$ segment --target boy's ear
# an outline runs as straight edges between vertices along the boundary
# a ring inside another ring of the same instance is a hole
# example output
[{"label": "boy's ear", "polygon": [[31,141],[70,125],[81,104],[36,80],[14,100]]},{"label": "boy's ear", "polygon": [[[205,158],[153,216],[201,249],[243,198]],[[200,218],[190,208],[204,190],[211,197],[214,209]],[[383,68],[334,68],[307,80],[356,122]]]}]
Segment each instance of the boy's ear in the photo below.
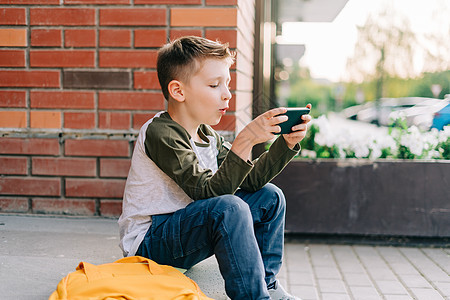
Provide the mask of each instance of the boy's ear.
[{"label": "boy's ear", "polygon": [[168,89],[170,96],[174,99],[179,102],[183,102],[185,99],[184,95],[183,86],[181,82],[177,80],[171,80],[168,85]]}]

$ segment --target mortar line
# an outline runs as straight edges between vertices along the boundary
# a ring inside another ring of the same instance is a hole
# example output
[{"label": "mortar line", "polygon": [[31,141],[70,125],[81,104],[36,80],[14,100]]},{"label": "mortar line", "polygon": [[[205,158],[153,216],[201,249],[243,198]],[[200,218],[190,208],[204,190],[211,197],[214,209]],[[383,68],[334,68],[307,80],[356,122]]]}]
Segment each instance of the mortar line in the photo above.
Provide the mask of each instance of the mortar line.
[{"label": "mortar line", "polygon": [[312,271],[313,286],[315,289],[315,290],[318,300],[322,300],[322,296],[320,291],[319,290],[318,278],[317,277],[316,271],[313,264],[311,254],[311,249],[312,249],[309,244],[305,244],[306,249],[305,249],[307,256],[308,261]]},{"label": "mortar line", "polygon": [[[439,268],[445,273],[450,276],[450,274],[443,268],[430,256],[424,251],[423,250],[422,248],[418,249],[430,260]],[[441,250],[444,250],[442,249],[438,248]]]},{"label": "mortar line", "polygon": [[352,292],[351,291],[350,287],[345,279],[345,277],[343,271],[342,271],[334,252],[332,246],[328,245],[329,250],[333,259],[344,284],[345,287],[347,291],[347,293],[351,300],[353,300],[355,299]]},{"label": "mortar line", "polygon": [[[391,266],[389,263],[381,253],[378,248],[375,248],[375,249],[380,257],[385,262],[388,267],[393,273],[397,279],[402,285],[406,290],[408,294],[408,296],[412,297],[414,299],[415,296],[411,289],[410,289],[397,273]],[[394,248],[392,248],[397,250],[397,252],[399,252],[398,249]]]},{"label": "mortar line", "polygon": [[284,259],[283,264],[286,271],[286,283],[288,288],[291,293],[292,289],[291,291],[291,286],[290,271],[289,264],[287,263],[289,259],[289,251],[287,251],[287,248],[285,244],[284,249]]},{"label": "mortar line", "polygon": [[[378,294],[382,299],[385,299],[385,297],[378,286],[378,285],[375,280],[372,276],[368,270],[366,266],[363,262],[361,258],[354,248],[353,244],[351,247],[351,248],[355,255],[365,272],[372,284],[374,288]],[[371,248],[373,248],[372,246]]]},{"label": "mortar line", "polygon": [[442,292],[440,290],[433,282],[433,281],[428,278],[429,277],[417,267],[416,266],[407,256],[400,248],[400,252],[405,259],[417,270],[422,277],[426,279],[428,283],[432,286],[434,290],[438,292],[440,296],[444,299],[446,298]]}]

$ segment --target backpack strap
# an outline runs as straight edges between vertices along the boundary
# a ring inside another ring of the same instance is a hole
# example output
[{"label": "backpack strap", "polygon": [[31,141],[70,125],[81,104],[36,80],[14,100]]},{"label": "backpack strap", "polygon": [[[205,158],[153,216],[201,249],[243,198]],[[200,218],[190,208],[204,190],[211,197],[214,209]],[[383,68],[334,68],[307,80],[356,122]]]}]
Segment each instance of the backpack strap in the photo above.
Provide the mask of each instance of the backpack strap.
[{"label": "backpack strap", "polygon": [[[133,256],[129,257],[126,257],[118,260],[113,263],[129,264],[132,263],[141,263],[147,265],[150,274],[155,275],[164,274],[163,268],[156,263],[151,260],[144,257],[138,256]],[[113,277],[113,275],[107,272],[102,271],[98,266],[85,262],[80,262],[76,270],[82,270],[86,275],[88,281],[94,281],[100,279],[109,277]]]},{"label": "backpack strap", "polygon": [[147,265],[151,274],[156,275],[165,273],[163,269],[160,265],[149,259],[141,256],[131,256],[129,257],[125,257],[114,262],[117,263],[143,263]]},{"label": "backpack strap", "polygon": [[85,262],[80,262],[76,270],[82,270],[86,275],[88,281],[93,281],[107,277],[113,277],[112,274],[108,274],[104,272],[100,272],[102,271],[95,265]]}]

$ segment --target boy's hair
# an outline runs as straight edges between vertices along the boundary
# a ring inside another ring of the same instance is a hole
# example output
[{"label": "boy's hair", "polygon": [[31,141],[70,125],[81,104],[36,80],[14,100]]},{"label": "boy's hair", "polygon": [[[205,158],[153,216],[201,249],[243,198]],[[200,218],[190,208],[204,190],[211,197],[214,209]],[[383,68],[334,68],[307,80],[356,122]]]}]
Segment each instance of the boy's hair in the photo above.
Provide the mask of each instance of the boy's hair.
[{"label": "boy's hair", "polygon": [[226,59],[230,66],[234,61],[235,54],[230,51],[227,43],[224,44],[201,37],[193,36],[186,36],[177,39],[165,45],[158,51],[157,66],[157,72],[160,85],[165,98],[168,100],[169,98],[168,84],[173,80],[179,80],[188,83],[190,77],[198,71],[201,61],[208,58],[221,59]]}]

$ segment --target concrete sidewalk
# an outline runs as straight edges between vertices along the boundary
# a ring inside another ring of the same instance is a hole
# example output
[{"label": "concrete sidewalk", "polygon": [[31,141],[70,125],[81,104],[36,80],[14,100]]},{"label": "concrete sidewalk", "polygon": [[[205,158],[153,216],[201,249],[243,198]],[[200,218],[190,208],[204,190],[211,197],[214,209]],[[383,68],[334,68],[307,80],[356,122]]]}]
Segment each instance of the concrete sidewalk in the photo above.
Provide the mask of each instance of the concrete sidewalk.
[{"label": "concrete sidewalk", "polygon": [[[450,299],[450,249],[425,247],[403,247],[292,243],[286,243],[285,260],[279,279],[294,294],[305,299],[419,299],[425,300],[440,299]],[[73,272],[80,261],[85,261],[95,264],[110,263],[122,257],[118,244],[118,229],[116,220],[96,218],[89,218],[0,215],[0,299],[46,299],[55,289],[58,282],[68,273]],[[206,294],[216,299],[226,299],[221,278],[214,257],[192,268],[186,274],[197,282]]]}]

